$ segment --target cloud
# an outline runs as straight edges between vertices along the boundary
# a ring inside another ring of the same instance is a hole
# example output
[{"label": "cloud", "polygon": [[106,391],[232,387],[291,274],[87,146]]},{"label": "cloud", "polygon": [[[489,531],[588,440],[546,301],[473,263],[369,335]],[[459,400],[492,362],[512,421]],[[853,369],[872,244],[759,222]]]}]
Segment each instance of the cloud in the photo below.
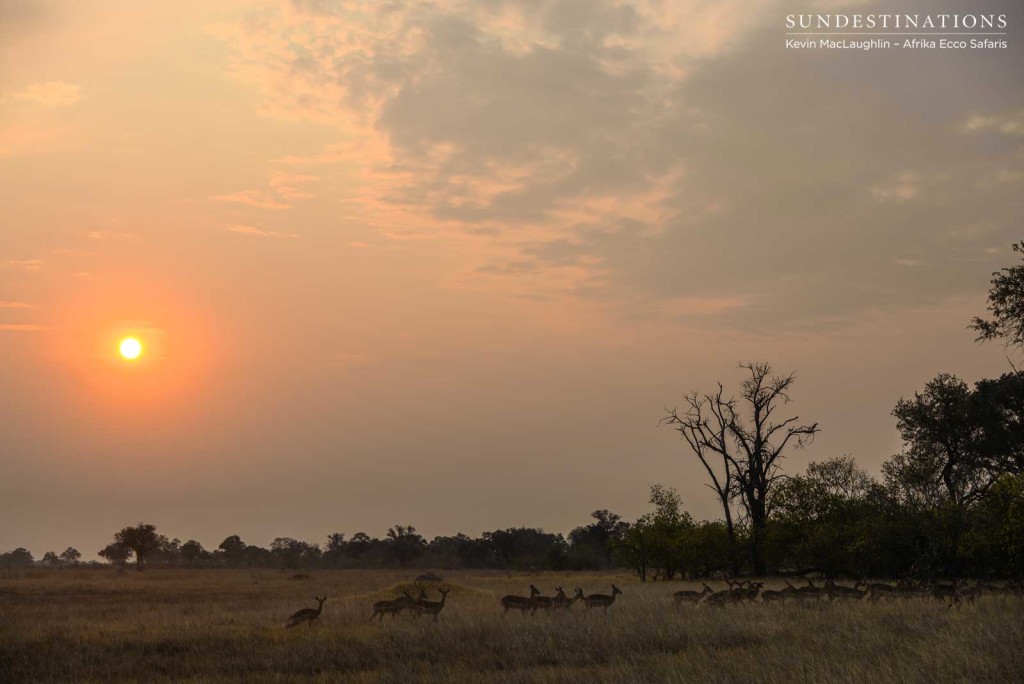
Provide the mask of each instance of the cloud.
[{"label": "cloud", "polygon": [[33,305],[27,303],[14,301],[0,301],[0,309],[24,309],[33,308]]},{"label": "cloud", "polygon": [[211,196],[210,199],[215,201],[242,204],[265,209],[280,210],[290,209],[290,205],[279,201],[266,193],[254,190],[246,190],[224,195],[219,195]]},{"label": "cloud", "polygon": [[123,240],[134,239],[136,236],[131,233],[122,231],[100,230],[93,230],[88,232],[88,237],[93,240],[99,241],[110,240]]},{"label": "cloud", "polygon": [[914,174],[904,172],[888,184],[875,186],[871,190],[871,197],[880,202],[905,202],[917,198],[920,193],[920,179]]},{"label": "cloud", "polygon": [[991,131],[1014,136],[1024,136],[1024,110],[1009,113],[996,115],[973,115],[969,117],[964,125],[964,129],[968,132]]},{"label": "cloud", "polygon": [[[265,9],[213,32],[230,46],[232,74],[260,89],[262,114],[333,126],[339,140],[316,153],[284,156],[277,161],[299,171],[334,164],[357,170],[339,197],[346,211],[385,238],[474,241],[459,284],[526,296],[563,296],[615,305],[630,315],[672,315],[673,307],[690,307],[747,329],[800,321],[837,321],[887,308],[929,302],[977,287],[977,258],[990,259],[983,250],[1017,235],[1024,156],[988,136],[955,135],[955,131],[1016,133],[1019,115],[989,115],[984,112],[1018,112],[1023,73],[977,54],[938,55],[924,63],[887,53],[820,55],[780,49],[784,13],[825,7],[834,12],[863,2],[831,0],[801,3],[620,0],[470,3],[440,0],[431,3],[400,2],[294,3],[284,11]],[[947,236],[981,215],[992,226],[984,245],[966,245]],[[948,97],[949,80],[964,84],[964,97]],[[918,269],[897,263],[899,254],[914,254]],[[907,11],[928,7],[910,0]]]},{"label": "cloud", "polygon": [[32,84],[19,91],[7,91],[6,96],[12,99],[23,101],[46,108],[57,108],[69,106],[77,103],[81,98],[81,86],[60,81],[49,81],[51,82]]},{"label": "cloud", "polygon": [[46,262],[38,259],[13,259],[6,261],[12,267],[29,272],[39,271]]},{"label": "cloud", "polygon": [[729,310],[747,306],[749,302],[742,298],[734,297],[683,297],[667,302],[666,308],[679,315],[713,315]]},{"label": "cloud", "polygon": [[300,185],[318,180],[318,176],[310,175],[277,172],[272,174],[268,182],[269,185],[278,196],[286,200],[293,201],[312,198],[315,195],[299,188]]},{"label": "cloud", "polygon": [[332,359],[329,360],[327,365],[334,368],[345,370],[356,366],[360,366],[373,363],[378,360],[373,357],[361,354],[343,352],[335,355]]},{"label": "cloud", "polygon": [[225,230],[236,233],[261,237],[292,238],[296,238],[296,234],[272,231],[266,230],[251,226],[243,225],[231,225],[224,228]]}]

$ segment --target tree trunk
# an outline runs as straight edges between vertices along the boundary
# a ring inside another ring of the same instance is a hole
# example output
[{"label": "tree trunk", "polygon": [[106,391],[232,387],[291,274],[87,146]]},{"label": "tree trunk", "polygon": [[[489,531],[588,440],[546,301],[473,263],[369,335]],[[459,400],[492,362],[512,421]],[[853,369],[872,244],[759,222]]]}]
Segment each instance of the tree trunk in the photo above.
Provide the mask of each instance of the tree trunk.
[{"label": "tree trunk", "polygon": [[766,509],[763,501],[754,500],[750,508],[750,512],[752,532],[752,542],[751,553],[754,576],[761,577],[766,576],[766,565],[764,557],[764,546],[766,522]]},{"label": "tree trunk", "polygon": [[733,576],[738,576],[739,572],[739,560],[737,556],[736,549],[735,529],[729,504],[728,495],[726,494],[721,497],[727,532],[727,537],[729,548],[729,560],[730,570]]}]

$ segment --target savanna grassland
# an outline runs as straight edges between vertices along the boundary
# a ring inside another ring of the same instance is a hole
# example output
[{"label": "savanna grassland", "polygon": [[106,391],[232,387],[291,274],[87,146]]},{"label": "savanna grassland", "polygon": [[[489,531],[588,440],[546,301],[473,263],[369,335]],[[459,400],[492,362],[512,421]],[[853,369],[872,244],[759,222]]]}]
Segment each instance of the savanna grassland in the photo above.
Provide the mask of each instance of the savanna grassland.
[{"label": "savanna grassland", "polygon": [[[0,576],[0,682],[138,681],[253,682],[306,681],[400,682],[431,680],[451,682],[939,682],[1020,682],[1024,672],[1024,598],[983,596],[974,604],[952,609],[927,598],[877,603],[754,604],[674,607],[670,594],[681,588],[700,588],[698,583],[639,583],[624,575],[547,573],[524,576],[460,572],[445,575],[452,592],[438,622],[407,615],[370,623],[373,601],[396,597],[414,573],[391,571],[309,571],[304,577],[271,570],[150,570],[143,573],[90,569],[4,571]],[[531,582],[550,594],[557,585],[607,594],[613,581],[624,591],[606,614],[576,604],[569,614],[503,615],[498,599],[508,593],[526,594]],[[329,597],[315,627],[282,628],[289,615],[325,594]]]}]

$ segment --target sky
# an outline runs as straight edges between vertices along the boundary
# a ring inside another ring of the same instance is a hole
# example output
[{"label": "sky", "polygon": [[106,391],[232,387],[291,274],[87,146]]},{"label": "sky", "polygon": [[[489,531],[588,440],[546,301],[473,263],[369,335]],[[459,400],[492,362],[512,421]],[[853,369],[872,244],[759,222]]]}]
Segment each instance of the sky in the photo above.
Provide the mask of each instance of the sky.
[{"label": "sky", "polygon": [[[789,454],[787,472],[800,472],[808,462],[850,454],[872,474],[901,447],[890,410],[940,371],[975,380],[1009,370],[1005,348],[975,343],[969,319],[983,312],[990,273],[1017,261],[1009,246],[1024,234],[1024,10],[1013,0],[980,0],[970,11],[1008,15],[1006,50],[801,51],[784,49],[786,14],[805,12],[940,12],[959,3],[748,0],[523,0],[168,2],[0,0],[0,552],[23,545],[37,555],[75,545],[88,559],[127,523],[152,522],[165,534],[215,547],[229,534],[263,546],[279,535],[320,542],[331,532],[383,534],[393,524],[412,524],[428,536],[527,525],[565,533],[604,507],[632,520],[646,511],[650,484],[676,487],[694,516],[715,518],[717,502],[677,434],[658,420],[691,390],[739,384],[738,362],[760,360],[798,376],[789,410],[822,429],[813,446]],[[116,353],[126,335],[143,342],[143,356],[130,363]]]}]

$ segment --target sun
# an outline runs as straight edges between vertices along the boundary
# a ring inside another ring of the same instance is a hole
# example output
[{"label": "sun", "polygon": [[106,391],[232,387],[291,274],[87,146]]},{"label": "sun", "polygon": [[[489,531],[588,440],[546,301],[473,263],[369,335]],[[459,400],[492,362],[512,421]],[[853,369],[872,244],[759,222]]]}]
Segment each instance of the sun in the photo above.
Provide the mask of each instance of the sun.
[{"label": "sun", "polygon": [[142,344],[135,338],[129,337],[121,340],[119,347],[120,354],[126,359],[133,360],[137,359],[142,354]]}]

